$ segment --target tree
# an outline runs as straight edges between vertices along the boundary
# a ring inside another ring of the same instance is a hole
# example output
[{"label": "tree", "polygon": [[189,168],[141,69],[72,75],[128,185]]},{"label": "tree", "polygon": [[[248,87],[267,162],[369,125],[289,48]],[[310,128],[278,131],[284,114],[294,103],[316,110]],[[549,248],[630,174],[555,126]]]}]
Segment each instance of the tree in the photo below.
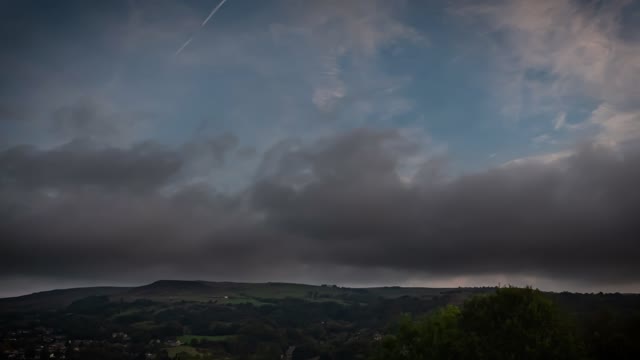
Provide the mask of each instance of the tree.
[{"label": "tree", "polygon": [[554,303],[537,289],[508,287],[499,289],[493,294],[473,297],[466,301],[462,309],[459,326],[464,334],[464,346],[467,356],[472,356],[476,359],[498,360],[503,359],[575,359],[580,358],[581,349],[575,335],[575,330],[568,318]]},{"label": "tree", "polygon": [[452,360],[463,359],[496,360],[579,359],[581,354],[581,347],[576,339],[574,328],[563,313],[537,289],[508,287],[499,289],[493,294],[475,296],[465,302],[462,307],[448,306],[416,321],[406,317],[402,319],[393,333],[383,339],[382,344],[376,352],[373,359],[408,360],[436,360],[443,359]]},{"label": "tree", "polygon": [[381,348],[374,355],[374,359],[403,360],[442,359],[462,359],[463,353],[462,349],[463,335],[459,326],[461,312],[459,308],[454,306],[447,306],[430,315],[414,321],[408,316],[404,316],[400,321],[394,334],[383,339]]}]

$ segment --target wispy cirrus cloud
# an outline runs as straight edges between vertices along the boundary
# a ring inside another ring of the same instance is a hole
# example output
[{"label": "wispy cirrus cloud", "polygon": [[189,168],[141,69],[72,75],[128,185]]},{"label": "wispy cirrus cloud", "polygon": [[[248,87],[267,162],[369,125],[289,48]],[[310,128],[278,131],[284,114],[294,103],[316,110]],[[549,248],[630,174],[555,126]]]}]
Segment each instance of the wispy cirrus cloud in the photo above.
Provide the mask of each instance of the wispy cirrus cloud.
[{"label": "wispy cirrus cloud", "polygon": [[640,41],[626,35],[638,31],[638,25],[624,20],[624,13],[637,11],[637,5],[630,1],[584,2],[567,0],[557,1],[520,1],[492,1],[480,3],[457,3],[462,5],[451,9],[464,19],[486,29],[480,41],[489,45],[490,55],[495,62],[494,69],[497,81],[493,84],[497,102],[501,103],[506,117],[526,121],[548,119],[551,131],[547,136],[535,138],[536,143],[553,141],[556,136],[571,137],[576,141],[582,138],[595,136],[596,141],[612,146],[640,138],[640,92],[636,85],[640,80]]}]

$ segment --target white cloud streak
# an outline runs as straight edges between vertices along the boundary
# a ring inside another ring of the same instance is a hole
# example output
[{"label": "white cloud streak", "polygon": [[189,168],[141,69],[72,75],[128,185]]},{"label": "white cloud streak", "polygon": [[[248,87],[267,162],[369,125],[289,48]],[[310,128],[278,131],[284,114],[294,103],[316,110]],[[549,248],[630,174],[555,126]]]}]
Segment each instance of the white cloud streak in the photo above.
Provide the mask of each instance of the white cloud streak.
[{"label": "white cloud streak", "polygon": [[215,14],[227,0],[222,0],[210,13],[204,21],[202,22],[201,27],[204,27],[207,23]]},{"label": "white cloud streak", "polygon": [[[227,0],[222,0],[217,6],[213,8],[213,9],[204,21],[202,22],[201,27],[204,27],[215,14],[224,4]],[[176,56],[180,54],[192,41],[193,40],[193,36],[191,36],[188,40],[184,42],[182,46],[176,51],[174,56]]]},{"label": "white cloud streak", "polygon": [[185,41],[181,47],[175,52],[174,56],[176,56],[180,54],[190,43],[193,39],[191,36],[187,41]]}]

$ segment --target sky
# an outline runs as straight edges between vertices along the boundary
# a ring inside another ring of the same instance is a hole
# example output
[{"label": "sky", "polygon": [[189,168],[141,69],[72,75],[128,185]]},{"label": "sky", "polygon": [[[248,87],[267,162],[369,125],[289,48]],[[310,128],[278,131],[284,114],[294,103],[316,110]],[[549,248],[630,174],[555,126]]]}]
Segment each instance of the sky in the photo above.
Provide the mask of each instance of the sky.
[{"label": "sky", "polygon": [[507,284],[530,285],[547,290],[640,292],[640,55],[640,0],[547,0],[429,1],[409,0],[227,0],[62,0],[58,1],[6,0],[0,2],[0,241],[0,297],[56,288],[98,285],[138,285],[161,279],[295,282],[352,286],[393,285],[447,287]]}]

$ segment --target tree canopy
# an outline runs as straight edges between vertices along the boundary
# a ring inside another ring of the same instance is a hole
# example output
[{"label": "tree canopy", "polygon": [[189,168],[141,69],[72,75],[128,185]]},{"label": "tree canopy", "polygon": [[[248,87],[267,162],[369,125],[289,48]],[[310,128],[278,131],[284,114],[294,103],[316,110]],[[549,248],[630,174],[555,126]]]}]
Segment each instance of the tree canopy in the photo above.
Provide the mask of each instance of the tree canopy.
[{"label": "tree canopy", "polygon": [[499,288],[494,294],[475,296],[466,301],[461,307],[448,306],[419,319],[413,320],[408,317],[403,318],[392,333],[384,339],[374,358],[391,360],[484,359],[490,360],[513,359],[581,359],[581,346],[576,339],[575,328],[564,313],[550,300],[539,291],[529,288]]}]

